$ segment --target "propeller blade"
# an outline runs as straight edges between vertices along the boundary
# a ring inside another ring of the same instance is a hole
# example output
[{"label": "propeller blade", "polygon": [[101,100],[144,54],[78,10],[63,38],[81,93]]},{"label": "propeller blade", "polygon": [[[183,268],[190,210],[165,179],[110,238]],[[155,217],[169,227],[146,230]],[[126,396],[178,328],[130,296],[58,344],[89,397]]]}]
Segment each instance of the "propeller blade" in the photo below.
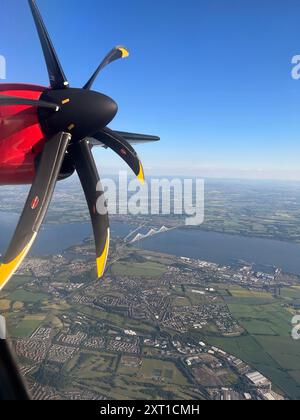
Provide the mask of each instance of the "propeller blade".
[{"label": "propeller blade", "polygon": [[28,253],[33,244],[48,209],[66,152],[68,146],[72,135],[61,132],[47,141],[44,147],[38,169],[31,189],[22,214],[8,250],[0,267],[0,290],[4,287],[18,268]]},{"label": "propeller blade", "polygon": [[42,47],[49,75],[50,84],[53,89],[62,89],[68,87],[69,85],[58,58],[55,50],[42,18],[37,6],[34,0],[28,0],[36,26]]},{"label": "propeller blade", "polygon": [[105,128],[95,135],[93,137],[101,143],[115,152],[126,162],[133,171],[141,183],[144,183],[145,179],[143,167],[141,162],[136,152],[129,142],[117,133],[113,131],[108,128]]},{"label": "propeller blade", "polygon": [[151,135],[140,134],[124,132],[115,131],[115,133],[116,133],[122,137],[132,145],[133,144],[141,144],[145,143],[156,142],[160,141],[160,137]]},{"label": "propeller blade", "polygon": [[121,46],[118,46],[111,50],[96,70],[95,72],[90,79],[86,84],[84,87],[84,89],[90,90],[97,77],[102,70],[107,66],[113,62],[119,59],[126,58],[129,56],[129,52],[125,47]]},{"label": "propeller blade", "polygon": [[60,111],[60,107],[56,104],[49,102],[37,100],[33,100],[31,99],[12,96],[2,95],[0,93],[0,106],[7,106],[20,105],[36,107],[40,108],[49,109],[56,111]]},{"label": "propeller blade", "polygon": [[[89,209],[93,227],[96,249],[96,258],[98,278],[102,278],[104,274],[106,266],[109,249],[110,236],[109,221],[103,189],[95,162],[91,150],[88,140],[85,139],[80,142],[73,145],[71,151],[73,162],[79,176],[85,195]],[[99,207],[96,205],[100,203],[103,211],[99,212]]]}]

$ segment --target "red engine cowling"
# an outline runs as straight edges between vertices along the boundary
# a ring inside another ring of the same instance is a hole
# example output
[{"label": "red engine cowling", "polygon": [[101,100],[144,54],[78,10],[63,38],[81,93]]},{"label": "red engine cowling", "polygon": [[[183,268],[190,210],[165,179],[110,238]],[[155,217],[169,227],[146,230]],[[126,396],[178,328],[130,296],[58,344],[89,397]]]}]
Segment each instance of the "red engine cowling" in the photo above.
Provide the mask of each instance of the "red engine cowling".
[{"label": "red engine cowling", "polygon": [[[31,184],[35,174],[36,159],[43,149],[45,141],[38,117],[37,108],[28,106],[0,106],[0,185]],[[46,89],[45,87],[29,85],[15,84],[0,84],[0,94],[33,99],[37,100]]]}]

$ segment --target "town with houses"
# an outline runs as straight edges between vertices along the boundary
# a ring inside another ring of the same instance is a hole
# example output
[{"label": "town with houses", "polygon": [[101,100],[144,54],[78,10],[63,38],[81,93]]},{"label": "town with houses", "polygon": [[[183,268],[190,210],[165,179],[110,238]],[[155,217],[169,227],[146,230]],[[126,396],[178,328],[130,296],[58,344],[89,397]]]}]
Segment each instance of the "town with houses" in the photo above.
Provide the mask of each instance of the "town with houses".
[{"label": "town with houses", "polygon": [[[278,267],[271,272],[255,271],[250,264],[242,263],[236,266],[223,267],[210,262],[148,252],[135,248],[133,244],[120,244],[114,239],[112,246],[112,253],[104,280],[95,282],[92,242],[87,241],[57,256],[46,258],[28,258],[0,301],[0,311],[6,318],[17,357],[34,399],[93,399],[98,400],[137,399],[284,400],[300,396],[299,387],[291,368],[283,366],[280,358],[276,359],[273,346],[277,339],[282,346],[281,334],[290,333],[288,319],[297,312],[298,299],[293,297],[299,290],[299,278],[282,272]],[[261,370],[260,358],[275,361],[272,369]],[[299,351],[299,343],[290,343],[295,352]],[[245,315],[240,314],[240,304],[245,305]],[[279,312],[282,326],[276,320]],[[262,313],[267,310],[268,320]]]}]

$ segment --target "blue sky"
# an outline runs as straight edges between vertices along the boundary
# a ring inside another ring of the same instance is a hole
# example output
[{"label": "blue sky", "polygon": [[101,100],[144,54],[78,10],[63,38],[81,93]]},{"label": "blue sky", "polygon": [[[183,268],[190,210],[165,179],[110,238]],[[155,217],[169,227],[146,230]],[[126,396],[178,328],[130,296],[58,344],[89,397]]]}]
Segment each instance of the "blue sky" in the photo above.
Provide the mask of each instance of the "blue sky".
[{"label": "blue sky", "polygon": [[[129,59],[111,65],[99,77],[94,88],[113,97],[119,103],[119,114],[111,126],[116,129],[161,135],[161,144],[141,146],[139,152],[148,174],[184,174],[237,177],[300,178],[300,81],[291,79],[292,57],[300,52],[300,0],[110,0],[87,0],[83,2],[71,0],[39,0],[37,1],[66,73],[72,86],[82,87],[105,54],[115,45],[125,44],[132,53]],[[7,58],[7,81],[21,81],[48,85],[47,75],[39,43],[26,0],[1,0],[0,53]],[[97,163],[107,171],[125,167],[110,151],[96,151]]]}]

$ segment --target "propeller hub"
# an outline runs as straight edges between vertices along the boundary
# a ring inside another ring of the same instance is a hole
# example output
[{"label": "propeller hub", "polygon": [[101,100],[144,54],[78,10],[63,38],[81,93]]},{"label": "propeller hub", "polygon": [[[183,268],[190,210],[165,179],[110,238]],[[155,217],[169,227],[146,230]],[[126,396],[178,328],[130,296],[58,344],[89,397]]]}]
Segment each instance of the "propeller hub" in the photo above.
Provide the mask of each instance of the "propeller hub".
[{"label": "propeller hub", "polygon": [[45,135],[49,136],[61,131],[68,132],[72,134],[73,139],[82,139],[91,136],[108,125],[113,120],[117,113],[118,107],[115,101],[107,96],[97,92],[81,89],[68,88],[61,90],[49,90],[43,93],[41,100],[52,102],[57,104],[61,107],[58,112],[50,113],[42,109],[39,112],[41,125]]}]

